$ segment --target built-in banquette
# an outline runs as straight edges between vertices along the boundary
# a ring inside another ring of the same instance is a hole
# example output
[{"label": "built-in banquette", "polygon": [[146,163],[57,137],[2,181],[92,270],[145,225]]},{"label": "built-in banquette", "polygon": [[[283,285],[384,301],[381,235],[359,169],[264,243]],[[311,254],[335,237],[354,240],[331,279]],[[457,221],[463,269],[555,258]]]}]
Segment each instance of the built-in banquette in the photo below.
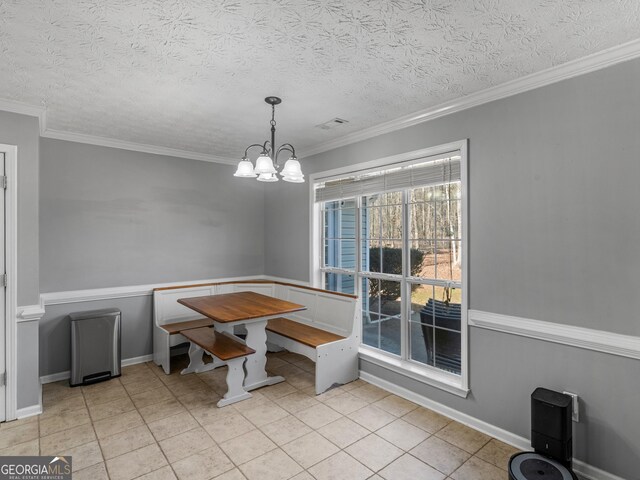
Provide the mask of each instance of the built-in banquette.
[{"label": "built-in banquette", "polygon": [[179,333],[189,328],[200,328],[204,326],[215,326],[213,320],[198,316],[194,311],[178,303],[178,299],[245,291],[250,291],[304,305],[307,309],[284,317],[269,320],[266,328],[268,344],[271,350],[283,349],[303,355],[315,362],[315,390],[318,395],[333,385],[347,383],[358,378],[358,348],[361,337],[360,313],[356,296],[276,281],[238,281],[160,288],[154,290],[154,362],[170,374],[171,347],[190,341]]}]

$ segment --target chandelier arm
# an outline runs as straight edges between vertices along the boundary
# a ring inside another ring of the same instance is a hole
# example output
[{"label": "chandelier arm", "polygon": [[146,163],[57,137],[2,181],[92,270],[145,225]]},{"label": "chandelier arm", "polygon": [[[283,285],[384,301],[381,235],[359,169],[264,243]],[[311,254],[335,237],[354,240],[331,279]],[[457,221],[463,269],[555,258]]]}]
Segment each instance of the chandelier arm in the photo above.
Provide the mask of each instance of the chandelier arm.
[{"label": "chandelier arm", "polygon": [[249,149],[253,147],[261,147],[263,150],[264,152],[264,146],[260,144],[251,144],[253,145],[249,145],[245,150],[244,158],[249,158],[247,157]]},{"label": "chandelier arm", "polygon": [[283,151],[288,151],[293,155],[291,156],[295,157],[295,151],[294,147],[290,144],[287,143],[282,145],[278,148],[276,153],[275,156],[276,157],[274,160],[277,166],[278,162],[277,159],[280,152]]}]

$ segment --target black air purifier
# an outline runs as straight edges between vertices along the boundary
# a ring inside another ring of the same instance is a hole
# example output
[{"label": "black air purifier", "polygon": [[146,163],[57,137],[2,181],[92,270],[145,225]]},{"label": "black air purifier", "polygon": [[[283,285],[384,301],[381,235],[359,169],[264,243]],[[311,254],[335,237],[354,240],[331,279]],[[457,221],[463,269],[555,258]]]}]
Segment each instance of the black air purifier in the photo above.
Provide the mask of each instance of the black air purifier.
[{"label": "black air purifier", "polygon": [[509,480],[578,480],[576,476],[571,469],[572,459],[572,398],[567,395],[540,387],[531,394],[531,444],[536,452],[523,452],[513,455],[509,462]]}]

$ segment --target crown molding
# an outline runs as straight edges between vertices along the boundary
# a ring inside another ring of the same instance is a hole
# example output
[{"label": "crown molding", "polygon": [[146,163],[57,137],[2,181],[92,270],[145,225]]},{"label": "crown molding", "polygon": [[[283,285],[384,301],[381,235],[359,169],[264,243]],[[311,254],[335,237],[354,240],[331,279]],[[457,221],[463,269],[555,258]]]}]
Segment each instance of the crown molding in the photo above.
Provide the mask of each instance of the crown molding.
[{"label": "crown molding", "polygon": [[[490,102],[532,90],[640,57],[640,39],[638,39],[538,72],[422,110],[304,149],[300,149],[300,158],[304,158],[432,120]],[[40,133],[42,137],[148,153],[232,165],[237,164],[238,160],[220,156],[160,146],[132,142],[105,137],[63,131],[47,128],[47,108],[6,99],[0,99],[0,110],[38,117],[40,124]]]},{"label": "crown molding", "polygon": [[524,318],[475,310],[468,310],[468,322],[470,326],[546,341],[580,348],[635,359],[640,359],[640,337],[620,334],[599,330]]},{"label": "crown molding", "polygon": [[47,128],[47,108],[40,106],[0,98],[0,111],[8,112],[37,117],[39,121],[39,129],[41,137],[114,148],[189,159],[231,165],[236,165],[239,160],[230,158],[192,151],[126,141],[113,138],[64,131]]},{"label": "crown molding", "polygon": [[94,145],[121,149],[146,153],[162,155],[189,159],[231,165],[236,165],[239,160],[214,155],[191,151],[126,141],[112,138],[69,132],[51,129],[47,129],[41,132],[41,137]]},{"label": "crown molding", "polygon": [[432,120],[477,106],[555,83],[640,57],[640,39],[638,39],[538,72],[479,91],[460,98],[445,102],[381,124],[352,133],[311,147],[307,149],[301,149],[300,158],[304,158],[375,137]]},{"label": "crown molding", "polygon": [[44,107],[7,99],[0,98],[0,111],[10,112],[24,115],[38,117],[39,119],[40,128],[42,131],[42,126],[45,122],[46,112],[46,108]]}]

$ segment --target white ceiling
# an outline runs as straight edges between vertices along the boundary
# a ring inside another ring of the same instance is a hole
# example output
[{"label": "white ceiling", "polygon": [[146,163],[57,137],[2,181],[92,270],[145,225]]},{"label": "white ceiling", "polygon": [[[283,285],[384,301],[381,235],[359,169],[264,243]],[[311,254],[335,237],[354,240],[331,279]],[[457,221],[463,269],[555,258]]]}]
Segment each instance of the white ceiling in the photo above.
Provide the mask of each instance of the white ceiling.
[{"label": "white ceiling", "polygon": [[[283,104],[277,108],[278,143],[289,142],[302,149],[535,72],[573,60],[640,37],[640,0],[357,0],[0,0],[0,98],[47,106],[47,128],[230,157],[240,157],[246,145],[268,139],[270,111],[262,99],[269,94],[283,97]],[[347,125],[326,131],[314,127],[336,116],[350,121]]]}]

